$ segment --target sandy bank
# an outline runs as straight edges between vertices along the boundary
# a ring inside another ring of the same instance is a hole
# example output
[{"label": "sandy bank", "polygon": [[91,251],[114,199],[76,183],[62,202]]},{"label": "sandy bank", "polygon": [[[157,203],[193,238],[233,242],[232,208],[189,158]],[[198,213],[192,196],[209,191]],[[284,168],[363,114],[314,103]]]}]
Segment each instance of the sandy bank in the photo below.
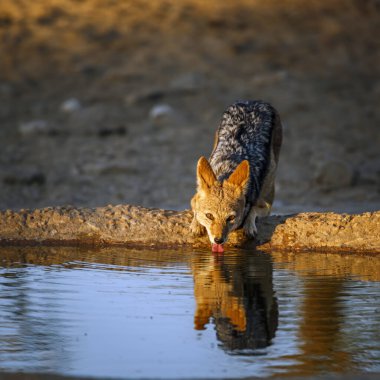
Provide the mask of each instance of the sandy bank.
[{"label": "sandy bank", "polygon": [[[0,213],[0,244],[5,245],[37,245],[117,245],[172,246],[189,245],[194,247],[209,246],[207,237],[195,238],[189,234],[189,224],[192,216],[191,211],[175,211],[145,208],[129,205],[119,205],[92,209],[88,208],[60,207],[29,210],[12,211],[8,210]],[[371,252],[380,253],[380,211],[355,215],[328,213],[301,213],[292,215],[272,216],[261,219],[258,224],[258,241],[247,240],[241,231],[230,235],[229,246],[246,247],[257,247],[261,249],[311,250]]]}]

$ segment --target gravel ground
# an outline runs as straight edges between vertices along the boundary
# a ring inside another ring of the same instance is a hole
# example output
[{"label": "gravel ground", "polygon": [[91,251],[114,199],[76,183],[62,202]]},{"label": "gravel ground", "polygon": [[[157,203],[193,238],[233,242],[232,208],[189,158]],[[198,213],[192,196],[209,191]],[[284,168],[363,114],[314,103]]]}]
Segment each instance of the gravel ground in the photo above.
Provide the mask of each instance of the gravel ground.
[{"label": "gravel ground", "polygon": [[1,0],[0,8],[0,209],[32,208],[67,204],[90,207],[124,203],[175,209],[187,209],[195,187],[195,167],[198,156],[211,153],[213,136],[223,110],[237,99],[263,99],[271,102],[279,111],[284,123],[284,142],[277,179],[277,196],[273,212],[284,213],[306,211],[360,212],[380,209],[380,131],[379,127],[380,79],[380,7],[378,1],[333,0],[327,1],[284,0],[219,2],[194,0],[124,1],[98,0],[35,0]]}]

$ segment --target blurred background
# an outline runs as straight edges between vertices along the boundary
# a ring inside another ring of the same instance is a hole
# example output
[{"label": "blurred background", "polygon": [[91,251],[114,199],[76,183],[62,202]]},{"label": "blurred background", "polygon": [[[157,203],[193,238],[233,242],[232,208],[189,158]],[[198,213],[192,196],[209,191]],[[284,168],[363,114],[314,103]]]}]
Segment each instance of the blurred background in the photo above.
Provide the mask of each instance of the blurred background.
[{"label": "blurred background", "polygon": [[380,37],[380,0],[238,0],[232,1],[200,0],[0,0],[0,208],[30,208],[67,204],[91,207],[123,203],[177,209],[189,208],[189,200],[195,191],[195,168],[198,157],[211,153],[214,133],[224,109],[235,100],[260,99],[271,102],[279,111],[284,124],[284,139],[277,180],[277,196],[273,211],[279,213],[318,210],[355,212],[380,209]]}]

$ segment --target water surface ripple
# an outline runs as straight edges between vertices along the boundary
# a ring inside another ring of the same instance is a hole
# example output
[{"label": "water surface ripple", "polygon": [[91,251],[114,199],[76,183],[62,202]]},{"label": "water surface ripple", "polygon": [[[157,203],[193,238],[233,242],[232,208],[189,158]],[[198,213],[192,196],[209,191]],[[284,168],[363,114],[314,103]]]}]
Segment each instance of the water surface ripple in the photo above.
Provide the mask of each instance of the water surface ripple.
[{"label": "water surface ripple", "polygon": [[235,250],[219,256],[206,252],[135,250],[116,248],[93,250],[69,248],[40,248],[1,248],[0,253],[0,371],[13,372],[19,371],[102,377],[147,378],[219,378],[275,375],[282,374],[297,376],[380,371],[380,258],[372,256],[302,253],[296,254],[277,252],[271,254]]}]

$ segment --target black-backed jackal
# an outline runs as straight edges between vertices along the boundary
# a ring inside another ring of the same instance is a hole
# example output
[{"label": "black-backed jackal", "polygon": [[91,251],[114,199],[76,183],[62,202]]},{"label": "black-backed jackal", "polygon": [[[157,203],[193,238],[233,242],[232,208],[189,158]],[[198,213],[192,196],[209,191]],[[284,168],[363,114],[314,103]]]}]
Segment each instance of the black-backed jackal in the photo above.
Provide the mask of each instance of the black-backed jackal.
[{"label": "black-backed jackal", "polygon": [[274,197],[274,181],[282,139],[282,128],[279,116],[275,109],[269,104],[261,101],[234,102],[223,114],[221,123],[217,131],[214,146],[209,161],[204,157],[199,158],[197,169],[197,191],[191,201],[192,208],[194,215],[191,225],[191,231],[196,235],[201,235],[207,232],[215,252],[223,252],[222,244],[226,242],[230,232],[242,227],[248,236],[253,237],[257,234],[256,217],[269,215]]}]

